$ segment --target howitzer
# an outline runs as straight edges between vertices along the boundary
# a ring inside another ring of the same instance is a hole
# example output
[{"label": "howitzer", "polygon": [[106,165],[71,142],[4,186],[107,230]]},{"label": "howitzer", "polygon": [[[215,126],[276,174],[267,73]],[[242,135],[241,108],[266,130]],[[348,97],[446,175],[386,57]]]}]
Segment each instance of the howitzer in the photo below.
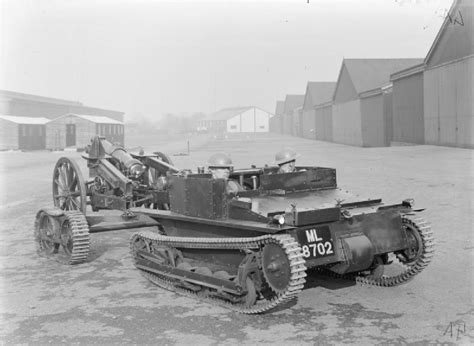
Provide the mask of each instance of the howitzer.
[{"label": "howitzer", "polygon": [[[35,232],[39,253],[47,256],[57,254],[61,244],[64,250],[65,260],[71,264],[83,262],[87,257],[89,249],[89,233],[93,233],[125,229],[133,229],[151,226],[155,227],[159,224],[149,217],[130,212],[131,207],[140,207],[169,210],[168,180],[171,175],[180,171],[166,154],[157,151],[151,155],[140,154],[136,155],[127,152],[123,147],[112,144],[102,137],[97,136],[92,139],[87,151],[87,155],[83,155],[89,169],[89,178],[85,180],[78,165],[73,159],[62,157],[56,163],[53,174],[53,200],[55,208],[44,208],[37,213]],[[97,214],[87,211],[88,204],[93,212],[105,209],[112,210],[122,210],[123,214]]]}]

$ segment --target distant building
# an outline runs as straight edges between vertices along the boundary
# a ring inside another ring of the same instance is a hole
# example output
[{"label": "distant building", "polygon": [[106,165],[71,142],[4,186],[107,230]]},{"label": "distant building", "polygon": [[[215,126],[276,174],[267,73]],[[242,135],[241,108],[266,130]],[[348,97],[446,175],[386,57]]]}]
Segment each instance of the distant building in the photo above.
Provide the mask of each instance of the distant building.
[{"label": "distant building", "polygon": [[397,71],[405,69],[422,62],[422,59],[344,59],[341,66],[333,99],[334,103],[332,110],[333,128],[333,141],[339,143],[366,147],[389,146],[392,138],[392,117],[390,75]]},{"label": "distant building", "polygon": [[328,141],[332,141],[332,100],[336,83],[337,82],[308,82],[307,85],[302,111],[301,130],[300,130],[302,138],[315,139]]},{"label": "distant building", "polygon": [[292,133],[291,133],[293,136],[302,137],[302,131],[303,131],[302,127],[303,125],[302,120],[303,110],[303,106],[300,106],[293,109],[291,117],[292,119]]},{"label": "distant building", "polygon": [[392,118],[393,130],[392,141],[399,142],[421,144],[425,144],[425,133],[423,95],[423,78],[424,64],[421,63],[404,70],[395,73],[391,75],[391,80],[393,85],[392,100],[393,117]]},{"label": "distant building", "polygon": [[[299,122],[295,122],[295,114],[294,112],[296,108],[303,106],[305,95],[286,95],[281,125],[282,130],[281,133],[291,135],[299,132]],[[300,113],[296,113],[297,115]]]},{"label": "distant building", "polygon": [[123,122],[104,116],[99,116],[75,114],[66,114],[48,122],[46,126],[46,148],[53,150],[61,150],[67,147],[84,148],[89,145],[92,137],[98,135],[105,137],[109,141],[120,145],[124,145],[124,126]]},{"label": "distant building", "polygon": [[49,119],[42,117],[25,117],[4,115],[0,115],[0,150],[40,150],[46,148],[46,124],[48,123]]},{"label": "distant building", "polygon": [[270,120],[274,115],[257,107],[251,106],[246,107],[239,107],[222,109],[198,121],[198,130],[204,130],[212,132],[221,133],[226,132],[230,133],[243,132],[269,132]]},{"label": "distant building", "polygon": [[122,112],[86,106],[79,102],[40,96],[9,91],[4,90],[0,90],[0,114],[6,114],[15,116],[42,117],[53,119],[59,116],[70,113],[85,114],[89,114],[97,116],[105,116],[123,122],[124,113]]},{"label": "distant building", "polygon": [[454,146],[459,147],[474,148],[474,93],[473,89],[474,81],[474,32],[473,19],[474,6],[471,0],[456,0],[451,7],[428,53],[423,62],[410,68],[395,72],[390,76],[393,84],[393,140],[399,142]]},{"label": "distant building", "polygon": [[474,3],[470,0],[459,0],[454,2],[435,40],[424,61],[425,65],[423,88],[423,103],[425,130],[425,143],[430,144],[474,148],[474,37]]},{"label": "distant building", "polygon": [[282,122],[282,116],[284,112],[285,101],[277,101],[276,103],[275,116],[273,116],[270,120],[270,132],[277,133],[282,133],[282,126],[281,128]]}]

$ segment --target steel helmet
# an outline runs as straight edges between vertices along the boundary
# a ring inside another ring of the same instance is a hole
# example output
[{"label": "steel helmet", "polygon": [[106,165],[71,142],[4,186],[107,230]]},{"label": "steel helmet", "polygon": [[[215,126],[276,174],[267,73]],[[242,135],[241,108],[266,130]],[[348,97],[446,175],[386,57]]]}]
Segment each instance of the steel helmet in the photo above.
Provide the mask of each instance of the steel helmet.
[{"label": "steel helmet", "polygon": [[296,158],[300,156],[296,151],[290,148],[284,148],[284,149],[276,153],[275,158],[275,163],[279,165],[295,160]]},{"label": "steel helmet", "polygon": [[208,164],[209,167],[222,168],[229,168],[233,167],[232,159],[227,155],[224,153],[217,153],[212,155],[209,159]]}]

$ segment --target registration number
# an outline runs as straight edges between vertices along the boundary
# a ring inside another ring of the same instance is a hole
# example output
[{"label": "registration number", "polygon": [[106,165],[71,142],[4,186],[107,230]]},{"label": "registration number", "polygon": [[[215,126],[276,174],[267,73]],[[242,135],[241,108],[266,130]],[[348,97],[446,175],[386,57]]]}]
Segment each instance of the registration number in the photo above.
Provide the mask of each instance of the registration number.
[{"label": "registration number", "polygon": [[300,241],[301,246],[303,255],[305,259],[326,257],[334,254],[334,246],[331,238],[331,234],[328,226],[299,230],[298,233],[298,237]]}]

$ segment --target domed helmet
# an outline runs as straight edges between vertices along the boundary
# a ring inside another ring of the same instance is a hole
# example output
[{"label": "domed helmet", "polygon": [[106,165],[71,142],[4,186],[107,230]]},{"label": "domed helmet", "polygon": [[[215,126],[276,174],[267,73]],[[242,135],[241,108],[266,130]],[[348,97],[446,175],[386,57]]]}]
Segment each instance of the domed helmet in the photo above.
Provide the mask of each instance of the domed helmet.
[{"label": "domed helmet", "polygon": [[300,156],[296,151],[290,148],[284,148],[284,149],[276,153],[275,158],[275,163],[279,165],[281,165],[294,160],[298,157]]},{"label": "domed helmet", "polygon": [[233,166],[232,160],[229,156],[224,153],[218,153],[214,154],[209,158],[208,165],[211,168],[232,168]]}]

